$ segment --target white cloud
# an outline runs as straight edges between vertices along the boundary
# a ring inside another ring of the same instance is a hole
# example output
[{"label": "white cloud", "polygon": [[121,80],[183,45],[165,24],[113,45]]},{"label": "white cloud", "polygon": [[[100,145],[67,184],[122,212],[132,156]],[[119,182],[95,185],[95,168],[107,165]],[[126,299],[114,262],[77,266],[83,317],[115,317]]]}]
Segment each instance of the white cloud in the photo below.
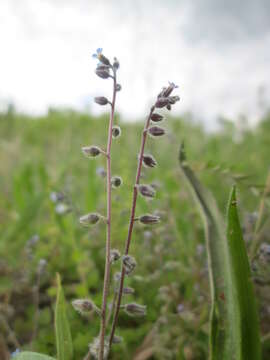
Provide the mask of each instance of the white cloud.
[{"label": "white cloud", "polygon": [[[141,117],[161,87],[169,80],[179,84],[182,101],[177,106],[178,111],[192,111],[211,127],[217,115],[233,116],[246,111],[254,120],[258,116],[257,97],[258,88],[262,85],[269,87],[270,83],[269,73],[270,39],[270,32],[238,42],[218,46],[205,38],[202,27],[202,41],[194,42],[183,32],[194,25],[198,28],[201,24],[193,24],[192,14],[184,2],[165,7],[162,2],[138,2],[87,1],[1,0],[0,5],[0,40],[1,46],[0,69],[0,98],[13,100],[20,110],[37,113],[45,112],[50,105],[69,106],[80,109],[92,104],[91,97],[100,94],[110,95],[110,82],[97,78],[94,73],[95,61],[90,57],[97,47],[103,47],[106,55],[118,57],[121,63],[120,80],[123,90],[119,95],[118,106],[125,119]],[[99,111],[97,106],[91,105],[94,112]]]}]

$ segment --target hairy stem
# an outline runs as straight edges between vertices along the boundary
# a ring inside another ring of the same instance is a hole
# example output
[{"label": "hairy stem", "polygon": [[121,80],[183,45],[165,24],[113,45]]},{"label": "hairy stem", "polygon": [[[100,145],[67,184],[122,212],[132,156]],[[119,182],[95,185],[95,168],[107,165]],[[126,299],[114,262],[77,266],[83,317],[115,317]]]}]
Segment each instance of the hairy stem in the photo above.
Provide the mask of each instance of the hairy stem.
[{"label": "hairy stem", "polygon": [[[155,110],[155,106],[152,106],[149,114],[146,121],[142,137],[137,169],[135,184],[133,190],[133,195],[131,211],[129,226],[128,230],[128,234],[125,246],[125,255],[129,254],[129,249],[131,241],[133,231],[133,227],[135,219],[135,214],[137,198],[138,193],[137,186],[139,184],[141,175],[142,164],[144,151],[147,135],[147,131],[150,124],[151,116]],[[122,264],[122,266],[118,294],[116,306],[113,319],[112,326],[109,343],[110,348],[114,337],[116,327],[120,308],[123,290],[125,274],[125,270]]]},{"label": "hairy stem", "polygon": [[99,356],[99,360],[103,360],[104,352],[104,341],[106,329],[106,318],[107,300],[109,291],[110,277],[110,261],[111,239],[111,177],[111,155],[112,133],[112,129],[113,125],[115,108],[116,94],[117,90],[116,89],[116,71],[114,71],[113,84],[113,96],[111,105],[111,109],[109,125],[108,134],[107,148],[106,152],[107,154],[107,225],[106,246],[106,250],[105,271],[104,276],[103,295],[101,313],[100,337]]}]

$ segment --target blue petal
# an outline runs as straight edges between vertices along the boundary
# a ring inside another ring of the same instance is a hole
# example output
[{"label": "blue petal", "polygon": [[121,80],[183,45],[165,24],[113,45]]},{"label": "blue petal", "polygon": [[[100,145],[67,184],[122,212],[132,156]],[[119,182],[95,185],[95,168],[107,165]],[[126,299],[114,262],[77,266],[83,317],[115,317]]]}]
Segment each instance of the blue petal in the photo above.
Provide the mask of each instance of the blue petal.
[{"label": "blue petal", "polygon": [[92,56],[93,58],[97,58],[97,54],[93,54]]},{"label": "blue petal", "polygon": [[101,48],[99,48],[96,50],[97,54],[101,54],[103,49]]}]

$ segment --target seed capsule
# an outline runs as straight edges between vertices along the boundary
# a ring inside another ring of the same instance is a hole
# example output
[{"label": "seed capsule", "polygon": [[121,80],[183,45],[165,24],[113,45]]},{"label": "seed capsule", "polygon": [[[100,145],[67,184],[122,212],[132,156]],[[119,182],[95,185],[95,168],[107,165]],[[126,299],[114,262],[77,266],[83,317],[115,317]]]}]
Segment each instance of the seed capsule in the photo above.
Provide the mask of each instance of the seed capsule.
[{"label": "seed capsule", "polygon": [[85,156],[89,158],[93,158],[99,156],[102,152],[100,148],[96,146],[85,146],[87,147],[82,147],[82,151]]},{"label": "seed capsule", "polygon": [[100,96],[102,97],[95,97],[94,100],[96,103],[103,106],[103,105],[107,105],[109,101],[108,100],[106,97]]},{"label": "seed capsule", "polygon": [[151,116],[151,120],[154,122],[158,122],[162,121],[164,117],[161,115],[157,113],[153,113]]},{"label": "seed capsule", "polygon": [[148,131],[151,136],[156,137],[163,136],[165,134],[165,130],[162,128],[158,126],[153,126],[149,128]]},{"label": "seed capsule", "polygon": [[132,273],[135,268],[137,264],[135,258],[129,255],[124,255],[122,258],[123,265],[125,269],[126,274],[128,275]]},{"label": "seed capsule", "polygon": [[124,309],[127,314],[131,316],[145,316],[147,311],[147,310],[146,306],[137,304],[138,303],[132,303],[124,305]]},{"label": "seed capsule", "polygon": [[102,216],[97,213],[91,213],[81,216],[79,220],[80,224],[84,225],[85,226],[93,225],[97,224],[102,217]]},{"label": "seed capsule", "polygon": [[114,176],[113,178],[112,176],[111,183],[113,188],[117,188],[121,186],[123,182],[122,178],[118,176]]},{"label": "seed capsule", "polygon": [[120,250],[114,249],[113,248],[110,252],[110,263],[114,263],[115,262],[119,259],[120,259],[121,255],[119,251]]},{"label": "seed capsule", "polygon": [[109,69],[103,69],[97,68],[95,72],[97,76],[98,75],[100,78],[105,79],[106,79],[110,77],[110,73]]},{"label": "seed capsule", "polygon": [[121,136],[121,128],[118,126],[113,126],[112,131],[112,136],[113,138],[117,138]]},{"label": "seed capsule", "polygon": [[159,222],[160,222],[160,217],[155,215],[147,214],[145,215],[143,215],[139,217],[139,221],[143,224],[155,224]]},{"label": "seed capsule", "polygon": [[156,193],[152,186],[143,184],[141,184],[137,186],[138,190],[142,196],[150,198],[154,198],[154,197]]},{"label": "seed capsule", "polygon": [[143,157],[143,165],[147,168],[152,168],[156,166],[157,164],[157,162],[153,156],[149,154],[144,154]]}]

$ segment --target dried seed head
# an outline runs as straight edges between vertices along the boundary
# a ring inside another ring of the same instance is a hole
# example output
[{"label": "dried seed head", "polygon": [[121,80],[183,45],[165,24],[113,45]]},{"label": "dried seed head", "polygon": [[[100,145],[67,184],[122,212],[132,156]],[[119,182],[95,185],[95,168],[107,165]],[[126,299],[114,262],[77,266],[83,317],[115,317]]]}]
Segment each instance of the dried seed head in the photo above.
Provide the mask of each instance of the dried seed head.
[{"label": "dried seed head", "polygon": [[163,120],[164,118],[163,116],[157,113],[153,113],[151,116],[151,120],[154,122],[159,122]]},{"label": "dried seed head", "polygon": [[122,87],[120,84],[116,84],[116,91],[121,91]]},{"label": "dried seed head", "polygon": [[118,126],[113,126],[112,131],[112,136],[113,138],[117,138],[121,136],[121,128]]},{"label": "dried seed head", "polygon": [[100,78],[105,79],[106,79],[110,77],[110,73],[109,69],[100,69],[99,67],[95,70],[96,76],[97,74]]},{"label": "dried seed head", "polygon": [[137,304],[138,303],[132,303],[124,305],[124,309],[127,314],[131,316],[145,316],[147,311],[146,306]]},{"label": "dried seed head", "polygon": [[141,185],[137,185],[137,188],[140,194],[145,197],[150,198],[154,198],[154,197],[156,193],[152,186],[144,184],[139,184]]},{"label": "dried seed head", "polygon": [[158,126],[152,126],[148,129],[148,133],[153,137],[159,137],[164,135],[165,134],[165,130],[162,128]]},{"label": "dried seed head", "polygon": [[88,146],[82,147],[82,151],[85,156],[89,158],[93,158],[99,156],[102,152],[100,148],[94,145],[92,146]]},{"label": "dried seed head", "polygon": [[117,188],[121,186],[123,182],[122,178],[118,176],[113,176],[111,180],[111,183],[113,188]]},{"label": "dried seed head", "polygon": [[96,213],[91,213],[81,216],[79,220],[82,225],[86,226],[93,225],[99,222],[99,220],[103,217],[100,214]]},{"label": "dried seed head", "polygon": [[157,108],[161,108],[166,107],[169,103],[169,101],[167,97],[159,97],[156,102],[155,107]]},{"label": "dried seed head", "polygon": [[160,222],[160,217],[155,215],[147,214],[145,215],[143,215],[139,217],[139,219],[140,223],[145,224],[156,224]]},{"label": "dried seed head", "polygon": [[147,168],[152,168],[156,166],[157,164],[157,162],[153,156],[149,154],[144,154],[143,157],[143,165]]},{"label": "dried seed head", "polygon": [[94,100],[97,104],[102,105],[107,105],[109,102],[107,98],[102,96],[98,97],[95,97]]},{"label": "dried seed head", "polygon": [[123,287],[123,292],[122,290],[124,296],[125,295],[130,295],[135,293],[135,290],[133,288],[129,287]]},{"label": "dried seed head", "polygon": [[73,308],[81,314],[84,315],[86,315],[90,313],[94,310],[95,306],[95,304],[89,299],[75,299],[77,300],[73,300],[72,303]]},{"label": "dried seed head", "polygon": [[110,252],[110,262],[113,263],[117,261],[121,256],[120,252],[118,252],[120,251],[116,249],[112,249]]},{"label": "dried seed head", "polygon": [[135,258],[129,255],[124,255],[122,258],[123,265],[125,269],[126,274],[128,275],[132,273],[135,268],[137,264]]},{"label": "dried seed head", "polygon": [[120,64],[117,58],[115,56],[114,59],[113,67],[115,70],[119,69]]}]

